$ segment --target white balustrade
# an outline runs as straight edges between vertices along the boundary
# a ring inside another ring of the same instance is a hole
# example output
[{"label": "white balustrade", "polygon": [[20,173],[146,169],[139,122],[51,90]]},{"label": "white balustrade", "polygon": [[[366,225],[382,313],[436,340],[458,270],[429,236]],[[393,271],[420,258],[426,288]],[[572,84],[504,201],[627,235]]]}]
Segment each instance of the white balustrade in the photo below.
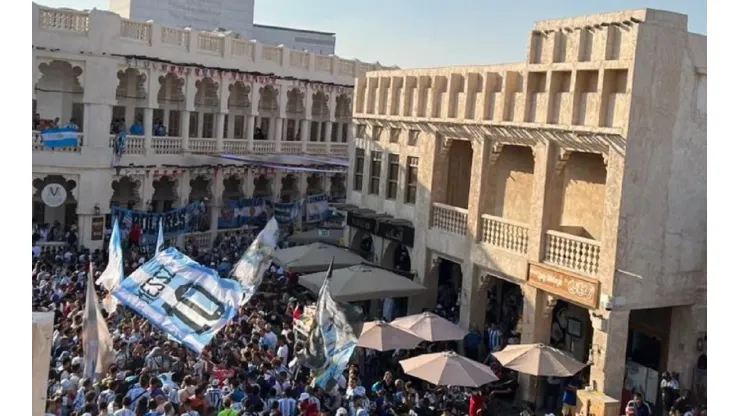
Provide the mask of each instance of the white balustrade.
[{"label": "white balustrade", "polygon": [[148,43],[151,41],[151,23],[147,23],[137,22],[126,19],[121,19],[121,30],[120,34],[122,38],[132,39]]},{"label": "white balustrade", "polygon": [[281,147],[280,154],[303,154],[302,143],[300,142],[286,142],[281,142]]},{"label": "white balustrade", "polygon": [[188,143],[188,148],[189,152],[196,154],[212,154],[217,153],[218,148],[218,144],[216,139],[191,138]]},{"label": "white balustrade", "polygon": [[276,142],[272,141],[262,140],[258,140],[253,142],[253,153],[263,154],[276,153]]},{"label": "white balustrade", "polygon": [[319,142],[317,143],[307,143],[306,149],[306,153],[314,155],[322,155],[327,153],[327,144],[324,142]]},{"label": "white balustrade", "polygon": [[432,213],[432,228],[437,228],[447,232],[464,236],[467,235],[467,223],[468,213],[467,209],[447,205],[440,203],[434,203]]},{"label": "white balustrade", "polygon": [[544,262],[572,270],[585,275],[594,275],[598,274],[600,253],[600,242],[594,240],[556,231],[548,230],[546,233],[546,241]]},{"label": "white balustrade", "polygon": [[210,53],[219,54],[223,54],[224,46],[225,36],[206,32],[200,32],[198,35],[198,50]]},{"label": "white balustrade", "polygon": [[224,153],[228,154],[241,155],[248,154],[249,150],[248,141],[243,139],[223,139],[223,149]]},{"label": "white balustrade", "polygon": [[[146,154],[146,145],[144,136],[127,135],[126,140],[126,146],[123,153],[126,154],[137,154],[142,155]],[[109,137],[109,146],[111,149],[115,147],[115,144],[117,135],[111,134]]]},{"label": "white balustrade", "polygon": [[185,30],[176,28],[162,27],[161,30],[161,43],[165,45],[172,46],[184,49],[187,49],[189,43],[190,35],[190,31]]},{"label": "white balustrade", "polygon": [[81,12],[70,10],[46,8],[40,8],[39,13],[39,19],[40,27],[47,29],[83,33],[87,34],[89,27],[89,14],[85,12]]},{"label": "white balustrade", "polygon": [[333,156],[337,156],[346,157],[348,156],[348,147],[347,143],[331,143],[330,145],[329,154]]},{"label": "white balustrade", "polygon": [[199,251],[211,249],[211,234],[210,230],[205,232],[199,232],[189,233],[184,235],[184,241],[187,243],[192,243]]},{"label": "white balustrade", "polygon": [[152,140],[152,147],[155,154],[181,154],[184,152],[183,145],[183,139],[178,137],[154,137]]},{"label": "white balustrade", "polygon": [[481,216],[482,222],[481,242],[511,251],[517,253],[526,254],[528,242],[528,226],[511,220],[495,216],[485,214]]}]

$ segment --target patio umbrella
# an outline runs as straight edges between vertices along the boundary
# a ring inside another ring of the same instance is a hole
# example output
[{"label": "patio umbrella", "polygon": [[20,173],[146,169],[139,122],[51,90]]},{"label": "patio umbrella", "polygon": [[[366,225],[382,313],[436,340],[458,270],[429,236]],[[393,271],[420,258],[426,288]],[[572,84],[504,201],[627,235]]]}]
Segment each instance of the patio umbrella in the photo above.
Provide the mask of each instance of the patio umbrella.
[{"label": "patio umbrella", "polygon": [[567,377],[574,375],[586,366],[586,364],[579,362],[564,352],[555,348],[541,344],[510,345],[498,352],[493,353],[494,357],[505,367],[523,373],[536,376],[544,376]]},{"label": "patio umbrella", "polygon": [[458,326],[451,322],[431,312],[425,312],[420,314],[395,319],[391,324],[396,327],[406,330],[416,335],[424,340],[433,342],[440,341],[462,340],[467,333]]},{"label": "patio umbrella", "polygon": [[302,244],[307,244],[315,242],[320,242],[338,245],[340,245],[343,235],[343,230],[339,229],[314,229],[308,231],[297,233],[290,236],[287,241],[291,243]]},{"label": "patio umbrella", "polygon": [[414,349],[422,340],[414,335],[398,328],[396,328],[385,322],[379,321],[374,322],[364,322],[362,332],[357,342],[357,346],[372,349],[378,351],[386,351],[400,349]]},{"label": "patio umbrella", "polygon": [[[369,265],[361,264],[335,270],[330,285],[330,292],[334,299],[346,302],[352,302],[385,298],[390,297],[403,297],[415,295],[426,291],[425,287],[407,278],[387,270]],[[321,272],[299,276],[298,283],[317,294],[323,282],[325,273]]]},{"label": "patio umbrella", "polygon": [[400,361],[401,366],[406,374],[411,375],[437,385],[452,386],[477,387],[498,380],[490,367],[449,351],[440,353],[427,354]]},{"label": "patio umbrella", "polygon": [[339,268],[346,267],[362,263],[365,260],[360,256],[340,247],[317,242],[309,245],[293,247],[284,249],[277,250],[273,257],[273,262],[287,271],[297,273],[304,273],[321,272],[322,280],[325,275],[325,272],[331,260],[334,259],[334,268]]}]

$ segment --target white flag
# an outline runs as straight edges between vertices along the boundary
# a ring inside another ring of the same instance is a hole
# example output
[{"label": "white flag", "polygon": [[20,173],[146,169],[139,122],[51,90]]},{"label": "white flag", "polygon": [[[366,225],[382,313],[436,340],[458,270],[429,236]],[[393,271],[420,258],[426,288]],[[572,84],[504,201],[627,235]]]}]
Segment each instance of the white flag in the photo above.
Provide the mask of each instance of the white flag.
[{"label": "white flag", "polygon": [[95,283],[104,287],[109,293],[103,303],[105,308],[108,313],[114,313],[119,302],[109,294],[117,287],[124,278],[124,272],[123,257],[121,243],[121,234],[117,217],[114,224],[109,243],[108,252],[109,257],[107,267]]},{"label": "white flag", "polygon": [[91,262],[88,278],[85,309],[83,317],[83,324],[82,343],[84,355],[84,375],[91,380],[100,380],[108,371],[108,367],[115,362],[115,354],[113,348],[113,343],[105,321],[102,316],[97,300],[93,278],[93,267]]},{"label": "white flag", "polygon": [[246,303],[254,294],[261,283],[263,275],[269,266],[276,246],[279,234],[279,226],[274,216],[266,225],[240,259],[234,266],[232,274],[241,284],[244,289],[244,294],[242,300],[242,305]]},{"label": "white flag", "polygon": [[155,252],[156,253],[160,252],[164,247],[164,243],[163,226],[162,218],[160,218],[159,222],[158,235]]}]

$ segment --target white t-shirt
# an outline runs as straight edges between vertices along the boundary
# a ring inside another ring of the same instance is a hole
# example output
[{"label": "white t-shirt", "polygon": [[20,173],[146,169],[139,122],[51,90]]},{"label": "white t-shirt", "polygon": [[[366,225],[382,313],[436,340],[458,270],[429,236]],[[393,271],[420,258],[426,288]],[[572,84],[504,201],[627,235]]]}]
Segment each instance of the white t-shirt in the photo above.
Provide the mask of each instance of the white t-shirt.
[{"label": "white t-shirt", "polygon": [[278,357],[280,357],[283,366],[288,366],[289,348],[288,346],[284,344],[284,345],[278,347],[277,352]]}]

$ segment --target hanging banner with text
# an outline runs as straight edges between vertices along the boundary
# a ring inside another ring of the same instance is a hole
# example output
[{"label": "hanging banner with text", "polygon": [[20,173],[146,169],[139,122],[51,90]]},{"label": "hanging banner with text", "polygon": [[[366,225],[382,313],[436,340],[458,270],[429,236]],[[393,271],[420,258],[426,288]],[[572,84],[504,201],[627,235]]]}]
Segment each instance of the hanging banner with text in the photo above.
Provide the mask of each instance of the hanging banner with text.
[{"label": "hanging banner with text", "polygon": [[196,231],[202,215],[205,215],[206,207],[203,202],[194,202],[184,207],[175,209],[162,213],[154,213],[132,210],[116,207],[112,207],[111,212],[112,220],[117,218],[122,229],[130,232],[134,226],[138,226],[143,237],[147,240],[156,240],[158,229],[159,220],[162,219],[164,234],[167,238],[190,232]]}]

